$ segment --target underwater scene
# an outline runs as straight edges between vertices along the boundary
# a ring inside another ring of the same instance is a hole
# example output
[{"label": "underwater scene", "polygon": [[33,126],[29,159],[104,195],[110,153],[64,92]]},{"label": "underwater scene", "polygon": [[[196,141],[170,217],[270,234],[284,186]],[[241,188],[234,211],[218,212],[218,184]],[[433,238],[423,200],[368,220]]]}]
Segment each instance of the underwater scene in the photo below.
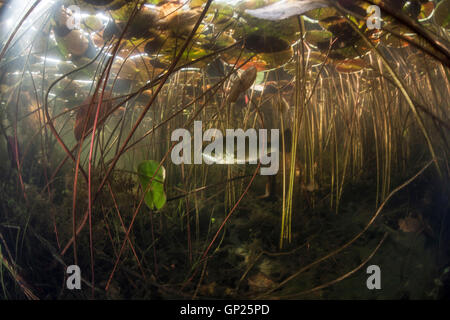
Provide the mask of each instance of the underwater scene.
[{"label": "underwater scene", "polygon": [[357,300],[450,299],[450,0],[0,0],[0,300],[136,299],[155,300]]}]

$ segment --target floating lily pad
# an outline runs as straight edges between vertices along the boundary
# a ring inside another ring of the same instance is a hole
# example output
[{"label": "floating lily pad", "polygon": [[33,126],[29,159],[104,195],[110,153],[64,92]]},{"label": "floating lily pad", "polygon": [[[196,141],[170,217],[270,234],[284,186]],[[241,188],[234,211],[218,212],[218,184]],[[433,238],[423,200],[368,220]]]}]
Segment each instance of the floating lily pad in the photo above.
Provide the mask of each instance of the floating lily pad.
[{"label": "floating lily pad", "polygon": [[252,10],[248,9],[246,13],[260,19],[270,20],[274,21],[283,20],[297,15],[301,15],[311,10],[330,6],[329,2],[321,0],[310,0],[296,1],[283,0],[264,7]]},{"label": "floating lily pad", "polygon": [[104,26],[103,22],[97,17],[93,15],[89,15],[89,16],[85,18],[83,22],[86,27],[90,30],[96,32],[101,30]]},{"label": "floating lily pad", "polygon": [[434,17],[435,23],[444,28],[448,28],[450,25],[450,0],[442,0],[436,7]]},{"label": "floating lily pad", "polygon": [[[159,210],[165,205],[166,201],[166,196],[164,190],[165,170],[163,166],[159,167],[159,162],[152,160],[148,160],[140,163],[138,167],[138,171],[139,179],[142,189],[146,192],[144,199],[147,206],[152,210],[156,209]],[[157,173],[156,170],[160,167]]]},{"label": "floating lily pad", "polygon": [[89,5],[96,10],[115,10],[119,9],[125,5],[127,1],[117,0],[85,0],[81,1],[86,5],[87,4]]},{"label": "floating lily pad", "polygon": [[337,15],[337,12],[335,8],[330,7],[326,7],[324,8],[320,8],[312,10],[306,13],[305,15],[310,18],[319,21]]},{"label": "floating lily pad", "polygon": [[290,44],[286,41],[282,39],[276,37],[270,36],[262,36],[257,33],[253,33],[245,38],[245,47],[249,50],[258,53],[274,53],[284,51],[290,49]]},{"label": "floating lily pad", "polygon": [[191,0],[190,4],[191,8],[193,8],[200,7],[208,1],[205,0]]},{"label": "floating lily pad", "polygon": [[308,56],[308,64],[312,66],[313,67],[315,67],[322,64],[325,61],[326,57],[327,56],[319,52],[311,52]]},{"label": "floating lily pad", "polygon": [[352,26],[343,18],[338,16],[334,16],[321,20],[319,23],[323,28],[329,31],[334,35],[337,37],[341,37],[353,39],[355,38],[358,39],[357,33],[353,30]]},{"label": "floating lily pad", "polygon": [[323,30],[310,30],[312,31],[307,31],[305,37],[307,42],[315,46],[315,47],[319,47],[324,45],[328,47],[330,43],[330,39],[331,39],[333,35],[331,32]]},{"label": "floating lily pad", "polygon": [[431,14],[432,15],[435,8],[434,2],[432,1],[431,1],[424,3],[421,7],[421,11],[418,18],[420,19],[418,20],[424,20],[430,18]]},{"label": "floating lily pad", "polygon": [[249,9],[249,10],[262,8],[272,4],[275,3],[279,2],[279,0],[249,0],[245,1],[240,1],[236,6],[238,10],[243,11]]}]

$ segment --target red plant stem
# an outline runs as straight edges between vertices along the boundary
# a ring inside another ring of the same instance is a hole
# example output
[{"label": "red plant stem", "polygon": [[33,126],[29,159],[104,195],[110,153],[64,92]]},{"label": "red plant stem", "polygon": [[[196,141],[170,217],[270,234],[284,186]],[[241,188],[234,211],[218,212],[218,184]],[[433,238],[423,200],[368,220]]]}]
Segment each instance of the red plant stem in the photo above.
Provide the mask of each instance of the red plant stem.
[{"label": "red plant stem", "polygon": [[[210,89],[202,94],[199,99],[204,96],[213,89],[217,91],[222,84],[235,72],[231,71],[229,74],[216,84]],[[109,176],[112,171],[111,166],[97,190],[96,195],[95,193],[94,200],[100,192]],[[77,234],[81,232],[86,222],[88,217],[88,213],[86,211],[83,219],[77,231]],[[72,237],[61,252],[61,255],[64,255],[70,247],[74,241],[74,237]],[[251,60],[254,56],[252,56],[246,59],[236,70],[240,68]],[[187,106],[174,113],[173,117],[187,108]],[[171,152],[171,148],[167,153],[160,165],[165,161],[167,155]],[[163,85],[168,78],[163,77],[162,83]],[[170,75],[172,71],[168,70],[165,75]],[[164,123],[170,120],[169,118],[162,123],[157,126],[161,126]],[[196,115],[193,118],[200,113],[203,108],[200,108]],[[123,152],[122,150],[119,155],[128,150],[126,147]],[[194,104],[192,102],[187,105]],[[153,96],[156,97],[157,93]],[[153,102],[151,100],[150,104]],[[175,145],[174,143],[172,149]],[[158,167],[157,172],[160,167]],[[126,143],[123,145],[126,146]],[[153,176],[151,180],[153,180]]]},{"label": "red plant stem", "polygon": [[[124,97],[128,97],[116,106],[102,118],[102,121],[107,118],[118,108],[123,105],[134,97],[140,94],[145,90],[154,86],[158,84],[162,77],[161,75],[154,81],[144,86],[135,92],[125,96],[113,98],[112,100],[120,99]],[[178,71],[179,70],[187,67],[219,53],[229,50],[242,43],[242,41],[239,41],[225,48],[218,50],[213,53],[207,55],[184,64],[175,68],[174,71]],[[202,98],[215,87],[221,84],[223,82],[220,82],[212,88],[208,90],[200,96],[195,100],[189,103],[182,108],[178,111],[173,114],[167,119],[157,125],[154,129],[158,128],[182,112],[190,106]],[[69,152],[66,156],[54,171],[50,179],[50,184],[54,180],[57,174],[67,160],[70,158],[75,161],[72,155],[74,151],[79,145],[79,141]],[[132,147],[144,138],[139,138],[125,149],[126,152]],[[70,111],[66,111],[59,114],[45,123],[50,125],[49,122],[62,115]],[[66,74],[55,81],[50,88],[51,88],[58,82],[69,75]],[[42,189],[46,189],[48,187],[48,183],[47,185]],[[74,69],[77,71],[82,68],[77,68],[79,69]],[[91,128],[87,132],[88,135]],[[67,250],[63,250],[64,253]],[[83,69],[86,65],[82,67]],[[69,73],[70,75],[73,71]],[[92,62],[88,63],[91,64]]]},{"label": "red plant stem", "polygon": [[[133,127],[130,133],[123,144],[119,152],[113,160],[99,187],[99,191],[101,189],[111,173],[121,155],[148,111],[170,75],[172,73],[181,57],[191,41],[199,27],[213,0],[208,0],[190,35],[183,45],[181,49],[170,66],[167,72],[161,81],[155,92]],[[107,283],[105,290],[108,288],[118,264],[126,243],[126,239],[122,245],[119,255]],[[128,229],[127,235],[128,237],[140,207],[142,204],[145,195],[145,191],[133,216],[133,218]],[[168,153],[167,153],[163,160],[159,165],[149,183],[147,188],[149,188],[154,177],[167,157]],[[173,143],[172,148],[176,145]]]},{"label": "red plant stem", "polygon": [[167,71],[149,102],[142,112],[122,146],[118,154],[114,158],[99,187],[100,191],[105,182],[108,178],[114,168],[127,145],[131,139],[150,108],[170,75],[171,75],[180,59],[197,31],[213,0],[208,0],[199,18],[190,35],[183,45],[179,52],[172,63],[169,67]]},{"label": "red plant stem", "polygon": [[[156,244],[154,232],[153,216],[153,212],[151,211],[149,212],[150,218],[151,228],[151,232],[153,247],[154,261],[155,275],[158,276],[158,265],[157,261]],[[150,186],[150,183],[149,184]],[[144,194],[145,196],[145,193]]]},{"label": "red plant stem", "polygon": [[[92,161],[93,149],[97,124],[99,113],[101,107],[108,78],[109,70],[108,70],[104,83],[103,89],[100,95],[99,101],[97,107],[91,138],[90,148],[89,152],[88,171],[88,203],[89,225],[89,235],[90,249],[91,271],[92,297],[92,300],[94,297],[95,276],[94,269],[93,241],[92,238],[92,199],[91,195],[92,171]],[[108,68],[110,69],[112,62]]]},{"label": "red plant stem", "polygon": [[[262,163],[258,162],[258,165],[250,181],[238,200],[233,207],[226,217],[214,236],[212,240],[205,251],[204,252],[200,261],[203,260],[207,261],[206,256],[211,248],[213,244],[216,240],[221,231],[239,204],[247,193],[254,180],[259,169]],[[183,285],[181,289],[181,290],[190,282],[191,282],[197,273],[198,268],[196,268],[191,276]]]},{"label": "red plant stem", "polygon": [[[91,191],[92,183],[91,179],[92,177],[92,166],[93,150],[95,138],[95,134],[98,122],[100,110],[102,106],[103,99],[113,62],[119,48],[121,40],[119,40],[113,51],[112,58],[111,56],[107,64],[106,73],[101,94],[100,95],[98,103],[93,127],[91,136],[91,140],[89,153],[88,170],[88,204],[89,226],[90,255],[91,265],[92,298],[94,298],[95,279],[94,266],[93,244],[92,227],[92,189]],[[129,19],[127,26],[121,35],[125,34],[127,28],[131,20],[133,19],[137,12],[138,5],[137,3]],[[99,84],[102,81],[103,75],[99,80]],[[95,101],[95,93],[94,95],[93,101]],[[85,127],[86,127],[87,122],[86,120]],[[81,144],[80,149],[81,151]]]},{"label": "red plant stem", "polygon": [[[166,160],[169,154],[178,142],[174,141],[169,149],[166,153],[156,169],[154,174],[150,179],[147,187],[144,191],[139,203],[133,215],[130,225],[126,234],[126,237],[128,237],[134,223],[136,217],[144,200],[145,195],[147,191],[148,191],[153,180],[162,165]],[[115,263],[105,288],[105,291],[107,291],[110,283],[120,260],[120,258],[126,244],[126,239],[122,244],[121,251],[120,249],[119,256]],[[203,109],[203,107],[197,111],[189,121],[188,121],[187,125],[191,124],[193,121]],[[245,61],[240,65],[238,69],[250,61],[254,57],[252,56]],[[229,77],[234,72],[232,71],[223,81]],[[65,249],[66,250],[70,244],[70,240]],[[258,169],[257,169],[253,177],[252,182],[255,176]],[[102,186],[100,185],[98,192],[100,191]],[[260,162],[257,167],[260,168]],[[177,59],[173,62],[176,64]],[[193,33],[195,33],[195,29],[194,27]],[[250,184],[246,190],[247,191],[250,186]],[[153,96],[156,97],[157,93]],[[85,219],[87,218],[85,214]],[[179,59],[179,57],[176,58]]]},{"label": "red plant stem", "polygon": [[[79,170],[83,170],[80,164],[82,148],[85,136],[85,132],[88,121],[90,117],[92,107],[96,97],[96,94],[100,86],[102,80],[106,70],[105,68],[100,78],[94,94],[92,97],[87,113],[88,115],[85,120],[83,132],[81,140],[80,139],[77,155],[75,162],[75,171],[73,189],[72,212],[72,224],[74,244],[74,261],[76,265],[77,262],[76,237],[77,236],[76,221],[76,204],[77,196],[78,174]],[[86,178],[88,186],[88,191],[90,195],[90,171]],[[88,217],[90,218],[89,211],[88,207]],[[91,218],[88,223],[91,224]],[[103,90],[102,93],[101,99],[103,96]],[[109,63],[112,61],[110,60],[107,62]],[[89,205],[90,207],[90,200]]]},{"label": "red plant stem", "polygon": [[[17,129],[17,122],[14,127],[14,146],[13,146],[15,154],[15,160],[17,168],[17,172],[20,184],[23,194],[25,201],[29,202],[28,201],[28,199],[26,195],[25,188],[21,172],[21,166],[19,156],[18,140]],[[17,116],[15,120],[17,121]]]},{"label": "red plant stem", "polygon": [[[111,195],[114,205],[115,208],[117,212],[123,231],[126,233],[126,228],[125,226],[119,209],[111,186],[109,182],[108,181],[107,185]],[[129,237],[127,239],[134,256],[135,256],[136,261],[140,269],[144,279],[146,278],[145,273],[143,269],[141,264],[134,247]]]},{"label": "red plant stem", "polygon": [[241,195],[240,197],[226,217],[221,225],[217,231],[215,235],[205,251],[204,252],[202,256],[202,259],[204,259],[215,241],[228,220],[236,209],[239,204],[247,193],[254,180],[259,169],[261,165],[260,161],[249,183],[244,191]]}]

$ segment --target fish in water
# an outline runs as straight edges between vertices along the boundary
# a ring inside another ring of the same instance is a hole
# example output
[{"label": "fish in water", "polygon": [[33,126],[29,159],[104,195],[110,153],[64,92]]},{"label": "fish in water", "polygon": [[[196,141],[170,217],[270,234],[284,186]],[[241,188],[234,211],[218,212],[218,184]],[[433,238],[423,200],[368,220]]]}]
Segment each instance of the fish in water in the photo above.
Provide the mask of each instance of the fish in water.
[{"label": "fish in water", "polygon": [[[250,148],[245,148],[245,154],[240,156],[235,154],[236,152],[232,153],[227,150],[227,145],[222,146],[222,150],[226,150],[225,152],[213,153],[202,152],[203,159],[209,163],[221,164],[225,165],[242,164],[255,164],[259,161],[261,161],[261,153],[256,150],[251,151]],[[269,141],[268,144],[267,149],[264,153],[266,156],[275,153],[279,153],[281,150],[281,143],[279,142],[275,144]],[[284,132],[284,136],[286,148],[285,149],[286,153],[290,153],[292,138],[292,134],[290,129],[286,129]],[[232,149],[234,152],[240,146],[234,145]]]},{"label": "fish in water", "polygon": [[[83,135],[83,132],[87,133],[93,127],[95,119],[97,108],[99,101],[99,94],[97,94],[93,102],[91,96],[85,99],[81,105],[78,109],[75,122],[74,129],[74,134],[77,141],[80,141]],[[100,108],[98,122],[97,126],[100,127],[103,123],[105,119],[104,119],[112,109],[113,107],[111,100],[112,93],[108,91],[104,93],[102,101]]]},{"label": "fish in water", "polygon": [[239,98],[240,94],[245,92],[252,86],[256,79],[257,74],[257,70],[253,65],[252,67],[244,71],[231,85],[231,87],[228,98],[228,102],[231,103],[235,102]]},{"label": "fish in water", "polygon": [[[221,164],[226,165],[239,164],[243,164],[256,163],[260,160],[260,156],[258,152],[249,153],[247,149],[247,151],[244,158],[239,157],[234,154],[228,152],[220,153],[209,154],[204,152],[202,154],[204,160],[210,163]],[[267,155],[280,151],[276,148],[271,146],[268,148]]]}]

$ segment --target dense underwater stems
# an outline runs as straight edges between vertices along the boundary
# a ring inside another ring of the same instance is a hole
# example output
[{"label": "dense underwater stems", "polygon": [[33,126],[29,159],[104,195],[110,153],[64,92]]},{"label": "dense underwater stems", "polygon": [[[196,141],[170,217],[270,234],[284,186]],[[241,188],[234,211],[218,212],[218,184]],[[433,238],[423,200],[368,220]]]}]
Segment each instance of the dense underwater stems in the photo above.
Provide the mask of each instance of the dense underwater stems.
[{"label": "dense underwater stems", "polygon": [[217,238],[221,231],[225,226],[227,222],[242,200],[247,193],[255,178],[261,166],[261,164],[259,161],[256,169],[252,177],[246,188],[242,193],[240,197],[233,207],[227,215],[215,234],[213,238],[206,249],[202,255],[201,261],[202,260],[203,260],[208,257],[206,257],[213,244]]},{"label": "dense underwater stems", "polygon": [[[396,19],[421,36],[429,44],[436,50],[444,55],[446,59],[444,60],[440,59],[441,62],[449,67],[450,51],[443,39],[438,39],[425,28],[424,28],[418,23],[414,20],[404,14],[400,11],[396,11],[391,8],[382,1],[378,0],[365,0],[372,4],[380,6],[382,10],[383,10]],[[344,10],[338,3],[336,7],[337,7],[340,12]]]},{"label": "dense underwater stems", "polygon": [[[84,171],[80,164],[83,145],[84,140],[86,136],[86,132],[88,121],[90,117],[93,105],[94,105],[97,92],[100,87],[104,74],[106,70],[104,68],[102,75],[99,80],[94,94],[90,100],[88,110],[87,112],[88,116],[84,119],[82,135],[78,145],[77,155],[75,159],[75,169],[73,186],[72,207],[72,221],[73,243],[74,263],[77,264],[78,259],[77,255],[76,240],[77,235],[76,220],[76,213],[78,182],[79,171]],[[88,187],[88,191],[90,195],[91,176],[90,168],[89,166],[89,172],[86,178],[86,180]],[[89,225],[92,225],[91,215],[89,213],[91,203],[91,199],[89,194],[88,197],[88,211]],[[94,294],[94,289],[92,289],[92,294]],[[99,110],[99,104],[97,110]],[[92,238],[90,233],[90,239]],[[50,92],[50,89],[47,91]]]},{"label": "dense underwater stems", "polygon": [[[198,264],[208,259],[207,255],[218,236],[235,210],[248,192],[261,166],[261,162],[259,160],[257,166],[249,182],[246,187],[237,201],[226,216],[224,220],[216,232],[211,241],[204,251],[200,259],[192,266],[191,271],[192,272],[190,276],[184,283],[181,289],[181,292],[185,287],[185,286],[191,282],[197,273]],[[257,107],[256,112],[258,115],[261,122],[262,127],[264,127],[264,121],[262,116]],[[244,65],[248,63],[253,57],[253,55],[236,68],[239,69]],[[235,71],[231,71],[228,75],[217,84],[222,83],[231,76],[231,75]],[[196,118],[196,116],[201,112],[201,108],[193,117],[191,121]],[[171,149],[176,145],[173,143]],[[236,177],[231,180],[237,179]],[[170,152],[171,150],[167,151]]]},{"label": "dense underwater stems", "polygon": [[334,183],[335,199],[335,213],[337,214],[339,209],[340,201],[339,191],[340,189],[340,183],[339,168],[340,164],[338,146],[338,141],[336,123],[335,123],[333,127],[334,146],[333,150],[334,158],[333,156],[334,164],[334,168],[333,175],[332,173]]},{"label": "dense underwater stems", "polygon": [[[111,183],[108,181],[107,183],[108,189],[114,204],[114,207],[117,213],[119,220],[121,224],[122,229],[126,234],[126,228],[121,215],[113,190],[111,186]],[[127,239],[133,254],[144,279],[146,279],[145,273],[142,267],[142,265],[138,257],[133,244],[128,236],[128,238]]]},{"label": "dense underwater stems", "polygon": [[[145,189],[143,187],[143,192],[139,202],[133,214],[132,219],[128,228],[125,233],[125,238],[122,244],[119,252],[116,258],[114,265],[107,282],[105,287],[105,291],[108,291],[110,284],[121,259],[123,253],[127,242],[129,238],[130,234],[136,218],[145,200],[145,196],[151,188],[152,182],[155,177],[166,159],[169,151],[159,164]],[[85,220],[87,215],[85,213]],[[172,145],[175,146],[175,143]],[[68,246],[71,243],[69,242]]]},{"label": "dense underwater stems", "polygon": [[[426,128],[420,115],[406,88],[401,80],[395,72],[390,64],[382,54],[380,51],[355,24],[355,23],[348,18],[344,13],[343,15],[347,21],[351,26],[360,36],[364,41],[379,57],[388,71],[391,76],[403,95],[412,111],[421,130],[426,140],[431,155],[435,163],[436,168],[438,173],[441,178],[443,177],[434,149],[433,145]],[[342,12],[342,11],[338,6],[337,8]]]},{"label": "dense underwater stems", "polygon": [[[79,144],[74,147],[73,150],[69,150],[57,131],[53,123],[54,119],[50,116],[48,108],[48,98],[53,87],[60,81],[67,77],[80,71],[94,63],[101,54],[104,48],[102,48],[99,52],[94,58],[84,65],[73,70],[61,76],[54,81],[49,87],[46,92],[43,105],[44,109],[44,113],[46,117],[46,124],[49,126],[52,133],[57,141],[61,146],[66,153],[66,157],[60,164],[53,174],[50,180],[52,181],[61,167],[64,165],[65,161],[69,158],[75,163],[77,162],[72,152],[75,151]],[[87,174],[83,168],[79,168],[84,177],[87,182]]]},{"label": "dense underwater stems", "polygon": [[287,204],[284,211],[282,213],[282,223],[279,247],[281,250],[284,246],[284,239],[291,243],[291,226],[293,198],[294,192],[295,168],[299,131],[302,117],[300,115],[300,103],[302,106],[301,111],[303,111],[305,107],[306,91],[306,81],[305,77],[306,71],[305,72],[306,66],[304,41],[303,37],[304,33],[304,27],[303,20],[299,15],[297,18],[300,31],[300,41],[296,51],[296,60],[295,64],[296,70],[295,101],[293,125],[293,136],[291,148],[291,157],[290,168],[289,183],[287,199]]},{"label": "dense underwater stems", "polygon": [[103,100],[110,70],[112,65],[112,59],[111,59],[107,69],[106,75],[101,93],[99,99],[97,106],[95,118],[92,131],[90,147],[89,151],[88,170],[88,203],[89,225],[89,239],[90,249],[91,271],[92,298],[94,298],[95,279],[94,264],[93,242],[92,225],[92,171],[93,149],[95,140],[95,136],[100,110]]},{"label": "dense underwater stems", "polygon": [[0,233],[0,237],[10,258],[11,262],[10,264],[6,257],[2,254],[2,250],[0,245],[0,283],[4,292],[5,298],[7,299],[4,281],[3,280],[3,265],[10,274],[16,284],[21,288],[27,299],[32,300],[39,300],[39,298],[32,292],[27,284],[17,271],[17,267],[14,263],[5,241],[2,235]]},{"label": "dense underwater stems", "polygon": [[[218,82],[201,94],[196,100],[197,101],[204,97],[209,93],[212,92],[216,93],[224,82],[227,79],[231,76],[234,71],[232,71],[226,76]],[[153,128],[147,132],[144,136],[145,137],[154,132],[158,128],[172,119],[177,115],[181,113],[196,101],[193,101],[184,106],[179,110],[177,111],[167,119]],[[84,227],[88,217],[88,213],[86,211],[80,224],[77,230],[78,235]],[[61,252],[63,256],[73,243],[74,237],[72,237],[67,243]],[[238,69],[250,61],[254,57],[252,56],[238,66]],[[132,147],[138,143],[138,141],[136,141],[130,145],[123,151],[125,152],[132,148]],[[67,155],[66,158],[61,162],[56,171],[59,171],[64,164],[64,162],[68,159]],[[102,184],[101,183],[93,199],[95,200],[99,193],[102,188]],[[171,149],[165,154],[163,161],[159,164],[162,164],[166,159],[171,150]],[[206,104],[207,100],[203,105],[203,106],[196,115],[198,115],[202,109]],[[176,145],[173,143],[172,148]],[[55,173],[52,175],[54,176],[57,174]],[[156,83],[160,83],[158,80]],[[143,138],[137,139],[142,140]],[[79,145],[77,145],[74,149]]]},{"label": "dense underwater stems", "polygon": [[[49,177],[49,163],[47,147],[49,145],[47,128],[45,124],[45,114],[43,108],[43,106],[39,106],[39,100],[38,91],[31,70],[28,70],[31,78],[35,95],[35,99],[38,106],[38,115],[39,119],[40,129],[36,134],[41,134],[42,130],[44,133],[44,137],[40,136],[40,141],[41,151],[44,156],[44,174],[46,185],[47,193],[49,198],[52,197],[51,193]],[[59,251],[61,247],[61,243],[59,238],[59,234],[57,226],[55,214],[53,209],[50,209],[52,219],[53,227],[55,234],[55,238]],[[41,84],[42,88],[41,87],[42,101],[43,101],[45,97],[44,82],[44,77]],[[45,53],[48,54],[48,40],[46,43]],[[44,72],[45,70],[45,63],[44,65]]]},{"label": "dense underwater stems", "polygon": [[[98,189],[97,194],[102,188],[111,173],[120,156],[121,155],[142,121],[145,115],[155,100],[168,78],[175,68],[178,62],[191,41],[192,40],[212,2],[212,0],[208,0],[202,12],[190,34],[188,38],[184,43],[182,47],[172,62],[167,71],[149,102],[142,112],[122,146],[118,154],[116,155],[106,173]],[[121,257],[126,243],[126,239],[122,244],[120,252],[106,285],[105,290],[108,288]],[[127,232],[127,236],[129,235],[135,219],[144,199],[145,191],[135,212]],[[150,187],[151,183],[156,175],[162,164],[166,160],[170,150],[169,150],[163,158],[156,169],[154,174],[149,181],[148,188]],[[175,146],[173,142],[171,150]]]},{"label": "dense underwater stems", "polygon": [[[88,206],[89,228],[90,261],[91,265],[91,272],[92,298],[94,298],[95,278],[93,245],[92,222],[92,169],[93,151],[95,139],[95,135],[99,118],[99,115],[105,93],[106,88],[113,62],[121,43],[121,39],[119,39],[113,49],[111,57],[107,60],[106,67],[103,71],[98,82],[98,85],[91,100],[88,112],[89,115],[92,106],[95,102],[95,98],[103,80],[103,85],[97,106],[91,137],[88,164]],[[138,4],[137,2],[121,35],[123,37],[130,23],[137,13]],[[86,117],[83,128],[82,141],[85,133],[90,116]],[[81,147],[83,143],[81,142],[77,161],[79,165],[79,159],[81,155]],[[74,230],[74,237],[76,233],[76,230]],[[74,199],[76,198],[74,194]]]},{"label": "dense underwater stems", "polygon": [[372,111],[372,121],[375,144],[376,166],[377,171],[376,178],[376,204],[377,206],[381,198],[380,193],[380,173],[379,175],[381,163],[380,156],[379,144],[378,139],[379,141],[377,125],[376,123],[375,108],[373,108]]},{"label": "dense underwater stems", "polygon": [[175,69],[178,62],[181,58],[184,52],[193,38],[209,8],[213,0],[208,0],[202,12],[190,34],[179,51],[161,80],[157,88],[153,94],[149,102],[144,109],[125,140],[116,156],[115,156],[104,177],[99,186],[98,191],[102,189],[105,182],[108,178],[116,164],[122,154],[142,121],[158,95],[166,81]]},{"label": "dense underwater stems", "polygon": [[361,231],[350,240],[343,245],[324,256],[305,266],[281,282],[273,288],[262,294],[255,299],[260,299],[268,296],[288,283],[299,276],[301,274],[312,267],[334,256],[342,251],[351,245],[356,241],[372,226],[376,219],[380,214],[390,199],[398,192],[407,186],[411,183],[425,171],[435,160],[431,160],[421,169],[413,176],[400,185],[390,192],[388,196],[383,201],[369,221]]}]

